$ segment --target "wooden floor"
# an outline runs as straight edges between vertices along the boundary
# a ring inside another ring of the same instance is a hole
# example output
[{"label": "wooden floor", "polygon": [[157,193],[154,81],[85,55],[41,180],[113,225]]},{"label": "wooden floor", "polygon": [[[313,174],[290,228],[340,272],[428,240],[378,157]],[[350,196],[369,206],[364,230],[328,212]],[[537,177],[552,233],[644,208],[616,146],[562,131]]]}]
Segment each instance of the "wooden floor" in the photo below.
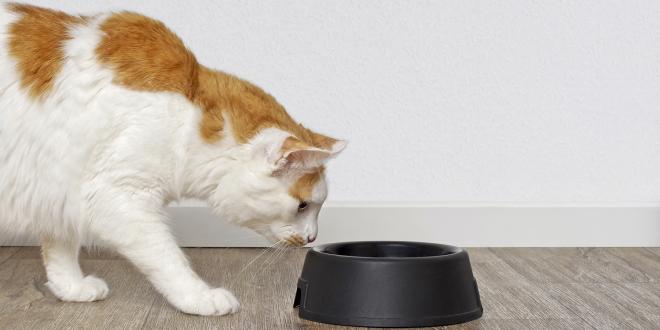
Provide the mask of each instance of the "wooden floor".
[{"label": "wooden floor", "polygon": [[[234,292],[242,303],[242,309],[238,314],[226,317],[199,317],[182,314],[172,309],[134,268],[121,258],[100,252],[82,255],[82,264],[85,271],[103,277],[112,288],[108,300],[94,303],[61,303],[43,286],[46,280],[37,248],[7,248],[0,248],[0,329],[265,329],[328,329],[333,327],[299,319],[292,305],[296,282],[305,253],[304,249],[290,250],[280,255],[271,251],[264,254],[239,275],[234,275],[264,250],[258,249],[186,249],[198,273],[212,284],[225,286]],[[475,275],[479,283],[485,312],[482,319],[449,329],[660,329],[660,248],[492,248],[488,249],[469,249]]]}]

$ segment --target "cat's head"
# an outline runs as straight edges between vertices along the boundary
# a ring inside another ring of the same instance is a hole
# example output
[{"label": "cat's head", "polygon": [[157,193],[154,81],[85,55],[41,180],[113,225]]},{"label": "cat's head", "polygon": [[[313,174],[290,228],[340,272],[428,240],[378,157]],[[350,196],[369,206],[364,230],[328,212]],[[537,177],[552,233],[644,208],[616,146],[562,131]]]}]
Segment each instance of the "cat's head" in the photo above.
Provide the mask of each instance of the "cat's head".
[{"label": "cat's head", "polygon": [[218,187],[211,197],[210,202],[216,214],[231,222],[256,231],[272,242],[282,242],[288,245],[301,246],[314,241],[317,235],[317,217],[327,195],[327,186],[325,176],[325,163],[344,149],[348,143],[310,132],[305,141],[287,132],[273,128],[264,130],[247,143],[241,146],[244,159],[232,169],[230,175],[224,175]]}]

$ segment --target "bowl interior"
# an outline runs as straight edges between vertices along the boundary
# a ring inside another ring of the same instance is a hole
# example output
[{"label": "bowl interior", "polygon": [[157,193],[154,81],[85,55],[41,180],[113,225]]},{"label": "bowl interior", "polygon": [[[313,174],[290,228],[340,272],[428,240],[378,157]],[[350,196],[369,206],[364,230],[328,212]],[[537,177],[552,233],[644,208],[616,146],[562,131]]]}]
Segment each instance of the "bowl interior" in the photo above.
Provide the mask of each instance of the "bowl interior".
[{"label": "bowl interior", "polygon": [[430,257],[447,255],[457,253],[458,249],[454,247],[436,244],[412,242],[356,242],[352,243],[345,243],[331,244],[324,247],[319,251],[326,253],[338,255],[359,257],[384,258],[390,257],[403,258]]}]

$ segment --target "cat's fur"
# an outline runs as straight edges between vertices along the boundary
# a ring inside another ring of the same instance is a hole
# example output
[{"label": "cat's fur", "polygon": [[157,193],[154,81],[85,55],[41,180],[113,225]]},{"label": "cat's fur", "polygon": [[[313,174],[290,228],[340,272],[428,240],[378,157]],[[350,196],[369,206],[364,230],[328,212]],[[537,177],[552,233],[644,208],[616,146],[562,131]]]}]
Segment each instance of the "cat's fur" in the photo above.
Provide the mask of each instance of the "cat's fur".
[{"label": "cat's fur", "polygon": [[247,81],[201,66],[178,38],[160,22],[130,12],[112,13],[83,17],[25,5],[0,3],[0,236],[29,233],[40,236],[49,289],[64,301],[92,301],[106,298],[108,287],[100,278],[83,275],[78,263],[79,246],[88,242],[111,247],[134,263],[175,307],[189,314],[220,315],[235,312],[240,304],[226,289],[210,287],[194,273],[169,230],[164,209],[167,203],[184,197],[206,200],[219,218],[254,229],[271,240],[300,246],[314,240],[317,231],[316,218],[326,195],[323,163],[343,149],[346,143],[313,132],[293,121],[275,99]]}]

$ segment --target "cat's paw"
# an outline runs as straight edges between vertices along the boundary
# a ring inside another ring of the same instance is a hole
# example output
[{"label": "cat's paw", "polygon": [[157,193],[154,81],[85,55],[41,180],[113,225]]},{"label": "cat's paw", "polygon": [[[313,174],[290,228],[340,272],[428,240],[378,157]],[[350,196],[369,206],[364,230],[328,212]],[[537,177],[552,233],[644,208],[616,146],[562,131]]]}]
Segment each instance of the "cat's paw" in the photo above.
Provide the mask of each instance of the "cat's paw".
[{"label": "cat's paw", "polygon": [[109,292],[109,289],[107,285],[103,280],[93,276],[87,276],[82,279],[76,280],[49,281],[46,284],[56,297],[63,301],[72,302],[88,302],[106,299]]},{"label": "cat's paw", "polygon": [[217,288],[215,289],[209,289],[194,293],[189,293],[179,299],[171,299],[172,304],[184,313],[207,316],[212,315],[224,315],[234,313],[239,310],[240,304],[233,294],[227,290],[222,288]]}]

